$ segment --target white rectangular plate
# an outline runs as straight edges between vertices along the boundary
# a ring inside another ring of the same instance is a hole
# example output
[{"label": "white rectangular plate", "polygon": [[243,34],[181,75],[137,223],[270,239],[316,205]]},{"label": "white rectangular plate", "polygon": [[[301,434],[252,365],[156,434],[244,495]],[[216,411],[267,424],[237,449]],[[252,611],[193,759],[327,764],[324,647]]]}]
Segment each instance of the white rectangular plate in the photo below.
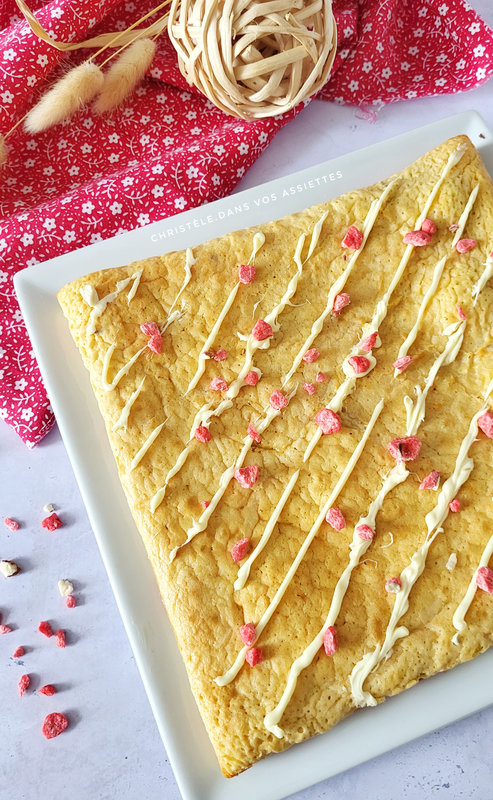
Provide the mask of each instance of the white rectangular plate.
[{"label": "white rectangular plate", "polygon": [[[126,502],[100,414],[86,373],[56,299],[56,292],[66,283],[89,272],[162,253],[193,246],[224,233],[284,216],[391,175],[453,135],[468,134],[493,175],[493,135],[478,114],[469,111],[286,177],[27,269],[16,275],[15,287],[51,401],[159,729],[184,800],[277,800],[493,703],[493,650],[445,674],[435,676],[375,708],[358,711],[329,732],[266,759],[232,780],[223,778],[192,695],[184,667],[145,551]],[[396,726],[395,719],[406,721]]]}]

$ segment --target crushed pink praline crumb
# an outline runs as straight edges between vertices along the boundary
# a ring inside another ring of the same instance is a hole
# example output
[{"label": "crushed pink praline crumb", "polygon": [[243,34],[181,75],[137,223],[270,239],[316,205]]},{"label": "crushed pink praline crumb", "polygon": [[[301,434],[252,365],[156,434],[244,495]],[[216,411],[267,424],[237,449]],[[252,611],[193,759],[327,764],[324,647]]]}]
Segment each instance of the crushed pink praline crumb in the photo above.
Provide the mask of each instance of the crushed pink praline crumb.
[{"label": "crushed pink praline crumb", "polygon": [[258,341],[262,341],[267,339],[273,336],[273,331],[271,325],[263,320],[259,319],[254,326],[252,333],[253,337]]},{"label": "crushed pink praline crumb", "polygon": [[432,235],[436,233],[437,231],[437,227],[434,221],[428,218],[426,218],[423,222],[421,226],[421,230],[427,233]]},{"label": "crushed pink praline crumb", "polygon": [[17,531],[19,528],[19,523],[15,520],[11,518],[7,517],[4,519],[4,523],[7,528],[12,531]]},{"label": "crushed pink praline crumb", "polygon": [[357,534],[362,540],[369,541],[373,539],[375,534],[373,530],[369,525],[365,524],[360,524],[356,526],[355,530]]},{"label": "crushed pink praline crumb", "polygon": [[252,623],[246,623],[240,627],[240,637],[243,644],[249,647],[253,645],[257,638],[257,635],[255,625]]},{"label": "crushed pink praline crumb", "polygon": [[421,442],[416,436],[411,436],[407,437],[397,437],[388,443],[387,447],[390,453],[398,462],[403,461],[413,461],[418,458],[421,448]]},{"label": "crushed pink praline crumb", "polygon": [[312,363],[314,362],[319,358],[320,354],[317,348],[312,348],[308,350],[307,350],[303,356],[303,360],[307,363]]},{"label": "crushed pink praline crumb", "polygon": [[194,436],[196,440],[202,443],[208,443],[211,439],[211,435],[209,429],[204,426],[198,426],[194,432]]},{"label": "crushed pink praline crumb", "polygon": [[52,514],[42,520],[41,525],[46,529],[51,532],[52,532],[62,526],[63,524],[55,511]]},{"label": "crushed pink praline crumb", "polygon": [[351,225],[348,229],[341,243],[341,247],[353,250],[359,250],[363,242],[363,235],[361,231],[355,226]]},{"label": "crushed pink praline crumb", "polygon": [[65,648],[66,646],[66,635],[64,630],[62,629],[58,629],[55,634],[56,646],[60,648]]},{"label": "crushed pink praline crumb", "polygon": [[249,423],[247,430],[247,434],[255,441],[259,444],[261,442],[261,438],[259,434],[252,423]]},{"label": "crushed pink praline crumb", "polygon": [[203,508],[206,509],[210,506],[210,501],[206,500],[201,500],[200,503]]},{"label": "crushed pink praline crumb", "polygon": [[271,393],[269,400],[271,407],[276,410],[280,410],[286,407],[289,401],[287,397],[280,391],[276,389]]},{"label": "crushed pink praline crumb", "polygon": [[332,528],[338,531],[343,530],[346,526],[346,521],[344,516],[341,510],[337,507],[333,507],[328,510],[326,516],[326,520]]},{"label": "crushed pink praline crumb", "polygon": [[240,283],[245,284],[250,284],[254,279],[256,273],[256,269],[254,265],[248,265],[242,264],[238,266],[238,279]]},{"label": "crushed pink praline crumb", "polygon": [[65,603],[67,608],[71,609],[75,607],[76,607],[76,598],[72,595],[68,595],[65,599]]},{"label": "crushed pink praline crumb", "polygon": [[50,684],[48,684],[43,686],[38,690],[38,694],[41,694],[47,696],[53,696],[56,692],[56,690],[54,686]]},{"label": "crushed pink praline crumb", "polygon": [[461,510],[461,505],[460,501],[456,498],[450,502],[449,505],[449,509],[452,513],[456,513]]},{"label": "crushed pink praline crumb", "polygon": [[38,626],[38,631],[42,633],[44,635],[49,638],[53,635],[53,631],[49,622],[47,621],[41,621]]},{"label": "crushed pink praline crumb", "polygon": [[258,465],[250,465],[252,466],[242,467],[234,471],[234,477],[239,484],[243,488],[252,488],[257,481],[259,476],[260,471]]},{"label": "crushed pink praline crumb", "polygon": [[360,350],[364,352],[370,352],[375,345],[378,335],[378,331],[375,331],[370,334],[362,339],[359,345]]},{"label": "crushed pink praline crumb", "polygon": [[227,359],[228,353],[227,349],[222,348],[213,353],[212,358],[217,362],[221,362]]},{"label": "crushed pink praline crumb", "polygon": [[341,429],[341,424],[339,416],[336,413],[329,409],[323,407],[317,414],[315,418],[316,423],[321,429],[323,434],[331,434],[339,432]]},{"label": "crushed pink praline crumb", "polygon": [[42,732],[46,739],[50,739],[55,737],[62,733],[68,727],[68,720],[66,716],[58,712],[54,712],[46,715],[42,728]]},{"label": "crushed pink praline crumb", "polygon": [[404,243],[408,245],[418,246],[418,247],[427,245],[432,242],[432,235],[426,231],[420,230],[422,231],[411,231],[405,234],[403,238]]},{"label": "crushed pink praline crumb", "polygon": [[211,381],[209,387],[210,391],[219,391],[224,392],[228,390],[228,385],[224,379],[220,377],[214,377]]},{"label": "crushed pink praline crumb", "polygon": [[161,354],[162,350],[162,342],[163,342],[161,334],[158,333],[151,336],[148,342],[147,346],[150,350],[156,354]]},{"label": "crushed pink praline crumb", "polygon": [[325,373],[321,371],[319,371],[316,376],[316,382],[320,383],[325,382],[326,378],[327,377]]},{"label": "crushed pink praline crumb", "polygon": [[399,576],[394,576],[387,580],[385,584],[385,591],[388,593],[397,593],[401,590],[402,586],[402,582]]},{"label": "crushed pink praline crumb", "polygon": [[493,438],[493,414],[488,411],[481,415],[478,419],[478,426],[481,431],[489,438]]},{"label": "crushed pink praline crumb", "polygon": [[18,646],[15,650],[12,657],[15,658],[21,658],[24,654],[25,656],[25,650],[23,646]]},{"label": "crushed pink praline crumb", "polygon": [[315,384],[311,383],[305,383],[304,385],[303,383],[303,388],[306,393],[311,396],[315,394],[316,390]]},{"label": "crushed pink praline crumb", "polygon": [[246,383],[251,386],[256,386],[259,380],[259,376],[255,371],[251,371],[246,374],[244,379],[245,383]]},{"label": "crushed pink praline crumb", "polygon": [[337,316],[340,314],[344,307],[350,304],[350,296],[346,293],[340,293],[335,296],[333,306],[333,314]]},{"label": "crushed pink praline crumb", "polygon": [[0,623],[0,635],[3,635],[12,632],[12,628],[9,626],[2,623],[1,625]]},{"label": "crushed pink praline crumb", "polygon": [[355,374],[362,374],[367,372],[370,367],[370,363],[369,359],[364,356],[350,356],[348,359],[348,363],[353,370]]},{"label": "crushed pink praline crumb", "polygon": [[19,680],[18,683],[18,688],[19,696],[22,696],[30,685],[30,676],[27,674],[23,674]]},{"label": "crushed pink praline crumb", "polygon": [[245,558],[250,546],[250,539],[246,537],[236,542],[233,546],[231,550],[231,554],[233,561],[237,563]]},{"label": "crushed pink praline crumb", "polygon": [[338,639],[336,630],[334,626],[328,626],[324,633],[323,640],[323,644],[325,652],[327,656],[331,656],[335,654],[339,647],[338,643]]},{"label": "crushed pink praline crumb", "polygon": [[428,489],[435,490],[438,488],[441,472],[434,470],[425,477],[420,484],[419,489],[424,490]]},{"label": "crushed pink praline crumb", "polygon": [[160,330],[156,322],[150,321],[140,325],[140,329],[145,336],[151,337],[155,335],[160,333]]},{"label": "crushed pink praline crumb", "polygon": [[245,659],[248,664],[253,667],[262,662],[264,657],[263,658],[263,653],[261,649],[256,647],[251,647],[253,648],[249,649],[245,655]]},{"label": "crushed pink praline crumb", "polygon": [[459,318],[461,321],[465,321],[466,319],[466,315],[461,305],[457,304],[456,306],[456,310]]},{"label": "crushed pink praline crumb", "polygon": [[489,594],[493,594],[493,570],[486,566],[481,566],[483,567],[478,568],[476,575],[476,583],[478,587]]},{"label": "crushed pink praline crumb", "polygon": [[474,249],[477,243],[475,239],[465,238],[459,240],[456,244],[456,249],[458,253],[463,254],[469,252]]},{"label": "crushed pink praline crumb", "polygon": [[392,365],[397,371],[401,373],[406,370],[407,367],[412,363],[413,359],[411,356],[407,355],[397,359]]}]

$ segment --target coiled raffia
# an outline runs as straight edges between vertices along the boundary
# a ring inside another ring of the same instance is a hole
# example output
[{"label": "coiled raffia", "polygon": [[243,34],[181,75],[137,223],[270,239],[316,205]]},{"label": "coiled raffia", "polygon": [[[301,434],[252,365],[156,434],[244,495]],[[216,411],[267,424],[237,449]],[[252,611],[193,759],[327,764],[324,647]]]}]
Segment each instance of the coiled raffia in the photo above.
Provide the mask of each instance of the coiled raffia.
[{"label": "coiled raffia", "polygon": [[330,0],[257,0],[172,0],[168,22],[169,37],[178,54],[180,70],[189,83],[194,85],[218,107],[230,114],[247,120],[274,116],[287,111],[318,91],[327,80],[336,53],[336,29]]}]

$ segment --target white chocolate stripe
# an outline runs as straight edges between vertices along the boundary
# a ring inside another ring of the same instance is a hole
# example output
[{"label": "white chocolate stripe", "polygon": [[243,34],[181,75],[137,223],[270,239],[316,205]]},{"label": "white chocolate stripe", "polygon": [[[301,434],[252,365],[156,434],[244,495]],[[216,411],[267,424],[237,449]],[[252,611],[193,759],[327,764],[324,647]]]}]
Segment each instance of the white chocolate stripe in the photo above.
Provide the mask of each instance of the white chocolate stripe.
[{"label": "white chocolate stripe", "polygon": [[300,469],[298,469],[292,475],[266,525],[260,539],[248,558],[239,569],[237,577],[234,583],[234,589],[239,590],[243,588],[249,576],[251,567],[253,563],[263,550],[268,542],[296,482],[300,473]]},{"label": "white chocolate stripe", "polygon": [[130,370],[132,366],[138,358],[147,348],[147,344],[135,353],[131,358],[116,374],[111,382],[108,382],[107,377],[110,361],[116,346],[117,345],[112,344],[108,348],[104,357],[101,378],[102,387],[104,391],[111,391],[117,386],[120,381]]},{"label": "white chocolate stripe", "polygon": [[[332,491],[324,504],[298,552],[296,557],[270,603],[256,627],[257,638],[259,638],[278,606],[288,586],[295,574],[298,567],[321,526],[329,509],[333,506],[355,467],[377,420],[383,408],[384,403],[383,399],[378,402],[366,427],[362,437],[349,459],[345,468]],[[221,686],[230,683],[238,673],[243,663],[248,647],[244,646],[240,651],[232,667],[219,677],[215,678],[215,682]]]},{"label": "white chocolate stripe", "polygon": [[466,592],[455,610],[452,621],[457,633],[452,637],[452,641],[455,645],[459,645],[459,635],[464,631],[467,626],[465,619],[467,613],[473,600],[478,587],[476,581],[477,574],[479,569],[487,566],[493,554],[493,535],[492,535],[483,551],[477,568],[475,569]]},{"label": "white chocolate stripe", "polygon": [[143,268],[139,270],[132,276],[134,279],[133,283],[127,295],[127,304],[129,305],[131,301],[134,297],[137,291],[143,272]]},{"label": "white chocolate stripe", "polygon": [[[219,481],[219,486],[211,500],[208,507],[204,510],[198,520],[193,522],[192,526],[188,529],[186,540],[171,551],[169,558],[170,563],[173,561],[178,551],[192,540],[197,535],[205,530],[209,520],[224,494],[236,470],[242,467],[246,457],[251,448],[253,440],[248,435],[242,449],[234,464],[223,472]],[[257,430],[260,435],[274,418],[281,414],[280,410],[269,408],[260,424],[257,425]]]},{"label": "white chocolate stripe", "polygon": [[[346,359],[343,364],[343,370],[346,375],[346,379],[340,386],[333,398],[326,407],[335,412],[339,412],[345,399],[354,389],[357,379],[365,377],[376,365],[376,360],[371,352],[366,354],[369,361],[369,368],[363,373],[355,374]],[[410,254],[414,248],[409,244],[397,269],[389,288],[384,296],[385,304],[379,301],[371,325],[371,330],[377,330],[386,314],[388,304],[393,290],[401,277]],[[444,179],[451,164],[455,162],[456,154],[452,154],[438,181],[433,187],[419,219],[424,219],[439,188]],[[370,231],[379,210],[393,184],[390,184],[377,201],[373,201],[375,205],[370,211],[365,221],[368,225],[367,236]],[[283,508],[287,501],[297,479],[292,476],[289,482],[290,490],[285,489],[274,511],[275,521],[279,518]],[[317,427],[304,452],[303,463],[307,462],[322,435],[321,429]],[[329,293],[330,311],[333,304],[333,298],[345,285],[336,281]],[[274,528],[271,516],[261,539],[264,547]],[[307,347],[314,340],[309,338],[297,355],[295,361],[298,365]],[[249,575],[236,578],[235,588],[241,588]],[[283,380],[282,387],[287,384],[294,371],[293,366]],[[320,330],[323,323],[322,318],[329,307],[329,302],[324,313],[314,325],[320,324]],[[258,553],[254,551],[249,558],[250,567]],[[359,354],[360,350],[358,345],[352,349],[352,354]],[[379,314],[379,320],[375,327],[375,318]],[[346,279],[344,272],[339,281]]]},{"label": "white chocolate stripe", "polygon": [[[244,378],[253,367],[253,356],[257,349],[268,349],[270,345],[270,338],[260,341],[256,340],[251,333],[246,337],[245,356],[243,366],[237,377],[230,385],[223,400],[214,410],[210,411],[210,404],[205,404],[199,412],[196,419],[200,419],[200,423],[207,426],[213,417],[218,417],[226,410],[231,408],[235,399],[244,383]],[[297,269],[290,281],[282,298],[266,317],[264,321],[271,325],[274,332],[279,330],[278,318],[287,305],[291,305],[291,299],[296,292],[303,268],[313,252],[319,239],[323,223],[329,212],[325,212],[315,225],[313,229],[307,257],[303,262],[300,258],[306,238],[306,233],[299,237],[293,259],[297,265]],[[259,369],[254,368],[256,372],[261,374]],[[199,416],[203,410],[203,417]]]},{"label": "white chocolate stripe", "polygon": [[[362,352],[358,344],[353,347],[350,354],[343,363],[343,368],[346,378],[340,386],[326,408],[337,413],[341,410],[343,402],[354,389],[358,379],[363,378],[376,366],[376,360],[371,352]],[[390,283],[384,295],[378,302],[371,321],[366,327],[370,332],[378,331],[387,314],[388,304],[394,291],[404,272],[405,268],[414,249],[414,245],[407,245],[406,249]],[[415,228],[419,229],[427,215],[438,192],[446,177],[454,165],[458,162],[466,150],[460,146],[449,158],[438,180],[435,184],[415,224]],[[363,354],[370,362],[369,368],[363,373],[355,374],[348,362],[351,356],[356,356]],[[311,455],[322,434],[321,428],[317,428],[305,451],[304,459],[305,463]],[[375,347],[380,344],[378,338]]]},{"label": "white chocolate stripe", "polygon": [[474,307],[476,305],[478,297],[483,288],[493,275],[493,251],[487,256],[485,264],[485,268],[482,274],[477,282],[474,286],[472,291],[473,303]]},{"label": "white chocolate stripe", "polygon": [[[291,665],[284,691],[280,700],[275,708],[264,717],[264,723],[267,729],[278,738],[282,738],[284,734],[282,729],[278,725],[295,690],[298,678],[302,671],[310,665],[322,646],[325,631],[329,625],[335,625],[353,571],[368,548],[371,542],[360,538],[355,528],[350,548],[350,558],[335,587],[330,608],[327,616],[322,627],[303,652]],[[381,507],[386,496],[395,486],[403,482],[409,473],[402,462],[393,468],[385,479],[377,496],[372,502],[367,516],[360,519],[356,525],[365,524],[374,528],[376,516]]]},{"label": "white chocolate stripe", "polygon": [[132,460],[129,469],[129,473],[140,463],[142,459],[153,443],[161,431],[167,420],[165,420],[154,429],[145,441],[144,443]]},{"label": "white chocolate stripe", "polygon": [[[409,596],[411,591],[424,569],[429,548],[438,534],[443,531],[442,526],[449,513],[449,504],[456,496],[458,491],[470,476],[474,466],[474,462],[468,453],[478,434],[478,418],[487,410],[485,406],[472,417],[468,431],[461,444],[453,473],[442,486],[435,508],[425,516],[427,531],[425,540],[419,549],[412,556],[410,562],[401,573],[400,577],[402,585],[401,590],[396,595],[393,609],[383,643],[377,646],[373,652],[365,654],[352,670],[350,678],[351,691],[356,706],[376,705],[376,699],[362,688],[367,678],[389,654],[397,640],[408,635],[409,631],[403,626],[397,627],[400,620],[409,609]],[[493,380],[488,389],[488,396],[493,388]]]},{"label": "white chocolate stripe", "polygon": [[92,307],[86,327],[86,333],[90,335],[94,334],[96,327],[96,320],[102,315],[109,303],[113,302],[116,298],[127,286],[133,280],[133,285],[128,294],[127,298],[129,303],[134,295],[143,271],[142,268],[131,276],[121,280],[116,283],[116,289],[99,300],[96,289],[91,284],[87,284],[80,288],[80,293],[85,302]]},{"label": "white chocolate stripe", "polygon": [[320,316],[314,321],[309,335],[304,342],[295,358],[292,366],[289,371],[284,377],[282,383],[282,387],[285,387],[289,382],[301,363],[303,356],[313,343],[322,330],[325,320],[332,312],[335,298],[343,289],[348,279],[359,256],[363,251],[378,215],[395,182],[393,180],[385,189],[378,199],[373,200],[367,214],[362,227],[363,239],[361,247],[354,252],[343,272],[332,285],[328,293],[326,307]]},{"label": "white chocolate stripe", "polygon": [[193,252],[191,248],[187,248],[186,252],[185,267],[184,265],[185,272],[185,276],[182,285],[173,302],[169,310],[168,315],[170,315],[186,287],[191,279],[191,266],[195,264],[196,260],[193,255]]},{"label": "white chocolate stripe", "polygon": [[219,315],[203,346],[198,358],[198,365],[195,373],[191,380],[185,393],[185,396],[195,388],[205,370],[205,364],[209,357],[206,353],[211,347],[228,312],[233,304],[241,284],[238,281],[231,290],[226,301],[223,306]]},{"label": "white chocolate stripe", "polygon": [[122,410],[119,418],[112,428],[113,431],[116,431],[122,428],[126,429],[128,421],[129,414],[131,409],[133,405],[140,393],[143,387],[145,380],[145,375],[137,388],[130,396],[126,402]]},{"label": "white chocolate stripe", "polygon": [[[208,426],[213,417],[218,417],[226,410],[232,407],[234,401],[244,383],[245,376],[251,371],[255,371],[260,377],[261,373],[259,369],[253,366],[253,356],[257,349],[267,349],[270,345],[270,339],[259,341],[251,334],[246,337],[245,356],[243,365],[237,377],[230,385],[225,397],[215,409],[211,410],[211,403],[204,404],[195,415],[189,435],[189,441],[179,455],[177,460],[166,476],[164,483],[151,499],[150,509],[153,514],[164,499],[165,493],[170,480],[174,477],[186,462],[196,428],[200,425]],[[307,257],[305,262],[301,262],[301,251],[306,238],[305,234],[300,235],[293,260],[297,263],[297,271],[291,279],[283,296],[279,302],[266,317],[265,321],[270,324],[274,330],[278,330],[279,326],[277,321],[279,316],[295,294],[303,266],[313,252],[319,239],[323,223],[327,217],[328,211],[317,222],[313,229]],[[255,237],[254,240],[254,249],[250,260],[253,259],[260,245],[257,241],[257,250],[255,248]],[[225,471],[229,474],[229,470]]]},{"label": "white chocolate stripe", "polygon": [[446,365],[452,363],[456,358],[462,344],[466,325],[466,321],[458,322],[452,325],[448,331],[444,331],[444,335],[448,335],[448,340],[445,347],[432,366],[426,379],[423,389],[415,385],[416,399],[414,402],[408,395],[404,399],[404,403],[406,410],[407,417],[406,428],[406,435],[411,436],[416,434],[422,421],[425,419],[425,404],[428,393],[433,384],[437,374],[442,365]]},{"label": "white chocolate stripe", "polygon": [[[471,210],[473,206],[479,190],[479,184],[474,187],[469,197],[458,224],[458,228],[451,245],[451,252],[445,255],[435,266],[431,283],[423,298],[419,308],[415,323],[402,344],[398,352],[396,360],[404,357],[415,340],[420,326],[431,299],[437,290],[442,276],[444,267],[450,256],[455,250],[455,246],[462,236]],[[394,371],[394,378],[402,373],[396,368]]]},{"label": "white chocolate stripe", "polygon": [[[203,374],[205,370],[205,364],[209,357],[205,354],[212,346],[223,322],[226,316],[233,304],[241,284],[239,279],[230,292],[212,329],[207,338],[199,355],[197,369],[186,390],[185,395],[194,389]],[[257,232],[254,236],[252,253],[248,262],[249,264],[254,262],[255,257],[259,250],[265,242],[265,235]]]},{"label": "white chocolate stripe", "polygon": [[[349,560],[336,585],[327,617],[319,632],[291,666],[286,686],[280,701],[273,711],[266,715],[264,722],[267,728],[280,739],[284,733],[278,724],[294,692],[299,674],[310,665],[322,644],[325,630],[330,626],[335,625],[353,571],[369,548],[371,540],[362,540],[356,532],[358,525],[367,525],[374,530],[377,516],[387,495],[397,486],[407,479],[409,472],[403,462],[396,464],[384,480],[381,489],[370,505],[367,515],[359,519],[355,527],[351,544]],[[407,435],[415,435],[424,416],[424,406],[427,394],[441,365],[449,362],[451,353],[457,355],[458,349],[456,345],[458,335],[454,327],[444,349],[431,369],[423,390],[417,387],[418,397],[416,404],[417,411],[413,416],[415,421]],[[461,325],[459,348],[462,340],[465,321]],[[405,405],[407,400],[412,404],[411,398],[405,398]]]}]

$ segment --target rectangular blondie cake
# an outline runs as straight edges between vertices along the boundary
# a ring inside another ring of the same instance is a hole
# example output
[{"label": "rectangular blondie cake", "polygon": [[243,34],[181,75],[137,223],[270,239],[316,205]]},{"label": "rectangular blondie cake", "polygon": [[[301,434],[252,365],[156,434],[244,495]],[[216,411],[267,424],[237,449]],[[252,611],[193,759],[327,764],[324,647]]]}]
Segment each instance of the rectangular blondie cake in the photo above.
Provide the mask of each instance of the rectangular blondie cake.
[{"label": "rectangular blondie cake", "polygon": [[233,233],[194,248],[94,273],[67,284],[58,295],[100,407],[128,502],[151,563],[188,672],[194,695],[224,774],[232,777],[266,755],[323,732],[361,706],[374,705],[425,678],[476,656],[493,644],[493,572],[488,565],[493,543],[493,184],[469,139],[459,136],[444,143],[392,178],[274,222]]}]

